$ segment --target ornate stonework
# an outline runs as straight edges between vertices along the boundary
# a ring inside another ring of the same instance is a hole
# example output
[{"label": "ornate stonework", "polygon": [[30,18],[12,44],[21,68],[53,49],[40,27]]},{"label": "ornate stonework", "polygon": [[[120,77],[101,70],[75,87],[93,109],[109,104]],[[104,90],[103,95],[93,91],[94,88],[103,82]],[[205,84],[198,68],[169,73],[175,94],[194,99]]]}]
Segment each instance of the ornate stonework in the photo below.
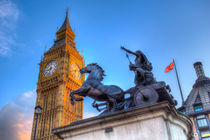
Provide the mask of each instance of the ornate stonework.
[{"label": "ornate stonework", "polygon": [[[74,106],[70,104],[69,94],[71,91],[80,88],[84,79],[84,75],[79,76],[77,72],[72,72],[71,63],[77,68],[81,69],[84,65],[83,57],[80,55],[75,46],[75,42],[74,41],[75,35],[70,26],[68,16],[68,10],[67,12],[66,19],[61,27],[56,34],[56,39],[52,47],[48,51],[44,53],[44,57],[41,59],[40,66],[38,81],[37,86],[37,93],[36,106],[38,105],[42,106],[42,113],[38,119],[36,135],[36,140],[57,140],[58,138],[52,133],[52,129],[58,127],[68,124],[73,121],[82,119],[83,115],[83,102],[77,102]],[[34,116],[31,139],[33,139],[34,135],[35,123],[35,114]]]}]

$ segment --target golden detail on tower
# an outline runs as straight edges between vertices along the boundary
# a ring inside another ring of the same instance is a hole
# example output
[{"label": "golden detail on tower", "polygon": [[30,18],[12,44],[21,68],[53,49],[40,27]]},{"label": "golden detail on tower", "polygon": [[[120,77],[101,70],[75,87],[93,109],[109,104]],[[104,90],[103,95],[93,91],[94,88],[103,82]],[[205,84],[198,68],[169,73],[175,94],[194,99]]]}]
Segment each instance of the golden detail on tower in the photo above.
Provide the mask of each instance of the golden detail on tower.
[{"label": "golden detail on tower", "polygon": [[[36,133],[36,140],[57,140],[58,138],[52,134],[52,129],[58,127],[68,124],[73,121],[82,119],[83,115],[83,102],[76,102],[75,105],[71,105],[69,95],[69,93],[73,90],[80,88],[84,79],[84,75],[80,75],[79,69],[81,69],[84,65],[83,57],[79,53],[76,48],[74,40],[75,36],[74,32],[73,32],[69,23],[68,10],[67,11],[66,17],[63,24],[60,28],[56,33],[56,39],[53,45],[49,50],[44,53],[44,57],[41,59],[40,66],[38,81],[37,86],[37,93],[36,106],[40,105],[42,108],[42,112],[38,117]],[[32,127],[31,139],[33,140],[34,136],[36,117],[34,114],[33,126]]]}]

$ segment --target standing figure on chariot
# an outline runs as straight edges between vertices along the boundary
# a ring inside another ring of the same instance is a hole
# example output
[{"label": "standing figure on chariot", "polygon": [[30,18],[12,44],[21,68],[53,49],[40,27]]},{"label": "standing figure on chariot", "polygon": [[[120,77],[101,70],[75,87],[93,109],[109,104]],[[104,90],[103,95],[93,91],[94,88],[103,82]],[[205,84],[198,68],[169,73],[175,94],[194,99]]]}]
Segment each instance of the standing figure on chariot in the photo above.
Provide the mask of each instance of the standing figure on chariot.
[{"label": "standing figure on chariot", "polygon": [[135,60],[135,64],[131,63],[131,62],[127,54],[126,55],[128,58],[130,63],[129,66],[130,70],[134,71],[135,73],[135,77],[134,82],[136,86],[147,85],[157,82],[156,81],[154,77],[152,71],[151,73],[152,69],[152,65],[148,60],[146,56],[139,50],[138,50],[135,52],[133,52],[127,49],[122,46],[121,49],[122,49],[128,53],[136,56]]}]

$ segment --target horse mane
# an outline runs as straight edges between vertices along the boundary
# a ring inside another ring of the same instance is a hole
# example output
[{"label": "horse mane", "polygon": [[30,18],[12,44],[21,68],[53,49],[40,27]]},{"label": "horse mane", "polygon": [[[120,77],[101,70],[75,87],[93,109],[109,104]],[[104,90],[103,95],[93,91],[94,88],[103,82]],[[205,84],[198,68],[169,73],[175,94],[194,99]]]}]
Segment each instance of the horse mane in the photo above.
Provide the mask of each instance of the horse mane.
[{"label": "horse mane", "polygon": [[103,76],[107,76],[104,74],[104,71],[101,66],[100,66],[96,63],[87,64],[90,66],[96,66],[101,72],[102,79],[103,81]]}]

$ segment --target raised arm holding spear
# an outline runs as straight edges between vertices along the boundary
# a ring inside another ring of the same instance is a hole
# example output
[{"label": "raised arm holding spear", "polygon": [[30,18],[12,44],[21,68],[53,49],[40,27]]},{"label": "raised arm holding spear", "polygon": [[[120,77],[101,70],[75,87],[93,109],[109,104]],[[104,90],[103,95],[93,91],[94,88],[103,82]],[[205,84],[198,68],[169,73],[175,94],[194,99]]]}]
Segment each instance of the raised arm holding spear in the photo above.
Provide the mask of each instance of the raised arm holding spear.
[{"label": "raised arm holding spear", "polygon": [[[147,84],[148,84],[155,81],[155,80],[151,71],[152,70],[152,66],[151,64],[143,53],[139,50],[138,50],[135,52],[133,52],[129,50],[122,46],[121,47],[122,50],[126,51],[126,56],[128,59],[130,64],[129,65],[129,69],[135,72],[135,79],[134,81],[136,85]],[[131,64],[133,63],[131,62],[129,57],[127,53],[129,53],[136,56],[135,60],[135,64]]]}]

